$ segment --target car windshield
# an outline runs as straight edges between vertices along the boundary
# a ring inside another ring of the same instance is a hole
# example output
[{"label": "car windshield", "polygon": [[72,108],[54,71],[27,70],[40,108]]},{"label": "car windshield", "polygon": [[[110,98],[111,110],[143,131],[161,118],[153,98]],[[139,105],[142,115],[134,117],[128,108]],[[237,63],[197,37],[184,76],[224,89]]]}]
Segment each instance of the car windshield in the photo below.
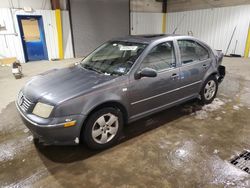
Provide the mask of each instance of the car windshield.
[{"label": "car windshield", "polygon": [[123,75],[127,73],[130,69],[136,60],[145,48],[146,44],[130,42],[117,41],[113,41],[104,44],[98,48],[83,60],[80,65],[84,68],[90,70],[103,74],[112,75]]}]

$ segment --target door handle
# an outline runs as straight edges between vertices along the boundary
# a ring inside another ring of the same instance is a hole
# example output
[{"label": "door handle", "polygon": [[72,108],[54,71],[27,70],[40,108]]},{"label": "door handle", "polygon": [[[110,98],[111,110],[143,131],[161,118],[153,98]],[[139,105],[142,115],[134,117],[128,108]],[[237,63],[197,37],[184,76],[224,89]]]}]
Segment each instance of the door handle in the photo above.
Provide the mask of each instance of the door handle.
[{"label": "door handle", "polygon": [[206,70],[208,66],[207,64],[203,64],[202,66],[204,70]]},{"label": "door handle", "polygon": [[176,73],[173,73],[171,77],[173,79],[178,78],[180,76]]}]

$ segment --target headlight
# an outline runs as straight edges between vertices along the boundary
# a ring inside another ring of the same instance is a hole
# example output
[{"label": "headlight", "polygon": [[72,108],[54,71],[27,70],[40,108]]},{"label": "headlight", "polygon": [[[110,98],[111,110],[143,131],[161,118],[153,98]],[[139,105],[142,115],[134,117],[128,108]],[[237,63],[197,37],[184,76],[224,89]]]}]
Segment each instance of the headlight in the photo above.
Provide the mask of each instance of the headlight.
[{"label": "headlight", "polygon": [[54,107],[55,106],[53,106],[46,104],[38,102],[33,110],[33,112],[32,113],[36,115],[44,118],[48,118],[50,115]]}]

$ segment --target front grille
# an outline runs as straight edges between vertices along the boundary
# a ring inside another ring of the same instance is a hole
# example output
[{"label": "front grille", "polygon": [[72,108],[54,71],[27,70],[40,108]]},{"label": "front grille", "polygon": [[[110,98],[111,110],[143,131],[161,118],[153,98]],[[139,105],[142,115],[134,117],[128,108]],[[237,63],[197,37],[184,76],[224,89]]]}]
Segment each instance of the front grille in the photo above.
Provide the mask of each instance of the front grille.
[{"label": "front grille", "polygon": [[22,92],[20,92],[18,96],[18,101],[17,101],[19,106],[22,110],[26,112],[30,111],[32,106],[33,106],[33,103],[24,96]]}]

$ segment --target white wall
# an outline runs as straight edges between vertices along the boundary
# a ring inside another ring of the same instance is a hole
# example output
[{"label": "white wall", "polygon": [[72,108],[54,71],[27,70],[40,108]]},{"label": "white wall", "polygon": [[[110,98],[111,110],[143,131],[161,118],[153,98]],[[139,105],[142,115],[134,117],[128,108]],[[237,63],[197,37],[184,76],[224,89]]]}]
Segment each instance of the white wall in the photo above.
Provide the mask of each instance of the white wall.
[{"label": "white wall", "polygon": [[131,33],[132,35],[147,34],[158,34],[162,33],[162,13],[156,13],[138,12],[131,12]]},{"label": "white wall", "polygon": [[[17,15],[41,15],[43,19],[44,30],[48,54],[48,59],[55,59],[59,58],[58,47],[58,37],[57,33],[55,15],[55,11],[49,10],[37,10],[31,13],[26,13],[22,10],[15,10],[17,9],[12,10],[8,8],[2,8],[0,11],[0,23],[5,23],[6,27],[6,31],[4,30],[0,31],[0,58],[11,57],[15,57],[21,62],[25,62],[24,56],[19,29],[17,21]],[[62,21],[63,31],[64,37],[63,35],[64,50],[65,58],[72,58],[73,56],[72,43],[68,13],[67,11],[62,11]],[[12,18],[11,13],[13,16]],[[14,25],[13,23],[14,20]]]},{"label": "white wall", "polygon": [[[166,33],[173,33],[176,26],[180,23],[176,34],[182,34],[187,35],[189,30],[193,32],[193,36],[198,38],[207,43],[215,49],[220,49],[225,53],[235,26],[237,26],[237,28],[230,47],[227,54],[233,53],[237,39],[238,41],[237,47],[235,53],[243,56],[245,48],[248,29],[249,24],[250,20],[250,5],[242,5],[240,6],[226,7],[220,8],[208,9],[180,12],[171,13],[167,13],[167,17],[166,24],[167,26]],[[162,13],[136,12],[131,12],[131,34],[156,34],[162,32]],[[183,21],[181,22],[183,15],[185,15]]]},{"label": "white wall", "polygon": [[32,7],[34,9],[51,9],[51,5],[50,0],[1,0],[0,4],[0,8],[15,8]]},{"label": "white wall", "polygon": [[64,56],[65,60],[67,58],[72,58],[74,57],[73,52],[73,50],[72,36],[71,32],[72,32],[70,26],[69,12],[67,11],[63,11],[61,12],[62,14],[61,13],[62,21],[62,25],[63,41]]},{"label": "white wall", "polygon": [[192,31],[194,36],[204,41],[214,48],[222,50],[225,53],[235,26],[237,26],[237,28],[230,47],[228,53],[228,54],[232,53],[235,47],[236,40],[238,40],[237,48],[235,53],[238,54],[244,55],[246,41],[250,19],[250,5],[243,5],[239,6],[208,9],[182,12],[170,13],[167,14],[167,33],[172,33],[184,15],[184,18],[179,27],[176,33],[179,34],[186,34],[190,31]]},{"label": "white wall", "polygon": [[[51,0],[0,0],[0,8],[13,8],[17,9],[19,8],[30,7],[34,9],[43,10],[51,10]],[[61,10],[66,10],[67,6],[67,0],[59,0],[60,2],[60,6]]]}]

